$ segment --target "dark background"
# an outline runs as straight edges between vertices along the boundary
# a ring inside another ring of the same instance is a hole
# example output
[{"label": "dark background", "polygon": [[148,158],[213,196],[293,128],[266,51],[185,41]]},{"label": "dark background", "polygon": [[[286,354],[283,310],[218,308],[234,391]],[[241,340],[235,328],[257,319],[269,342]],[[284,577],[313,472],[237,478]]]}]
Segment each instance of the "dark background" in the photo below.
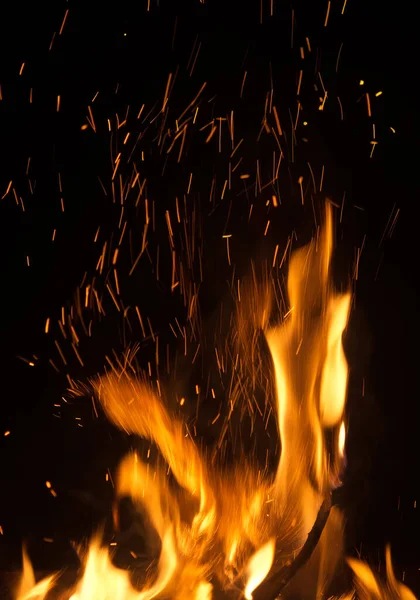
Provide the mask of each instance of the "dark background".
[{"label": "dark background", "polygon": [[[7,563],[19,560],[17,550],[23,538],[80,538],[108,515],[113,487],[104,479],[108,468],[113,471],[128,441],[94,417],[90,401],[65,403],[66,369],[57,374],[47,360],[57,352],[44,333],[45,319],[59,320],[61,307],[70,301],[86,270],[93,269],[98,255],[91,242],[99,223],[106,232],[115,220],[115,209],[101,191],[98,177],[110,182],[109,140],[105,119],[133,104],[135,113],[144,101],[149,108],[161,101],[169,72],[180,69],[172,109],[179,114],[206,80],[206,98],[218,95],[212,106],[215,115],[238,111],[239,135],[252,142],[260,128],[266,92],[270,89],[270,67],[283,124],[287,122],[289,105],[296,111],[296,73],[299,69],[298,49],[308,35],[313,49],[320,48],[321,71],[330,93],[325,111],[320,112],[310,77],[302,92],[303,118],[307,120],[310,144],[299,142],[295,164],[290,162],[281,189],[283,197],[280,217],[272,217],[271,236],[281,243],[294,228],[305,242],[313,226],[311,209],[300,207],[300,192],[296,182],[308,160],[318,173],[325,164],[325,194],[339,205],[346,192],[343,219],[337,229],[337,278],[344,283],[353,272],[355,254],[366,234],[355,291],[356,300],[346,344],[350,366],[348,466],[345,497],[349,545],[377,562],[390,540],[399,570],[414,578],[419,558],[419,532],[416,502],[419,489],[417,396],[419,320],[417,282],[418,273],[416,64],[417,57],[413,20],[405,9],[373,1],[349,0],[344,17],[334,3],[327,28],[323,27],[327,2],[275,4],[275,17],[270,17],[270,3],[263,3],[263,24],[258,0],[245,3],[153,2],[149,13],[144,2],[102,6],[71,4],[2,6],[0,17],[0,196],[7,190],[10,181],[26,207],[23,213],[11,191],[0,203],[1,296],[0,331],[1,377],[0,430],[11,434],[0,439],[1,480],[0,523],[4,532],[1,555]],[[197,188],[208,189],[209,178],[218,170],[216,150],[196,150],[192,141],[185,165],[161,178],[162,157],[150,150],[148,177],[161,214],[191,169],[197,170]],[[218,262],[226,249],[217,245],[228,210],[222,207],[205,228],[204,246],[210,249],[203,306],[203,321],[209,320],[226,291]],[[240,274],[245,272],[250,256],[265,252],[261,240],[263,218],[256,209],[255,225],[243,228],[247,205],[239,199],[231,204],[229,225],[239,238],[232,251]],[[118,321],[109,319],[85,347],[85,369],[68,365],[70,377],[85,377],[102,369],[105,348],[122,347]],[[126,287],[157,326],[165,324],[168,307],[164,288],[147,284],[147,263]],[[96,91],[97,133],[81,129]],[[192,77],[186,68],[196,37],[202,45]],[[295,13],[295,50],[290,49],[291,11]],[[364,91],[371,93],[373,117],[367,118]],[[242,104],[238,98],[244,70],[249,71]],[[372,120],[376,125],[377,146],[371,159]],[[45,560],[52,569],[62,564],[56,553]],[[400,210],[392,236],[386,221]],[[57,35],[67,7],[70,11],[62,35]],[[44,482],[51,481],[59,496],[53,499]],[[335,73],[337,51],[343,41],[339,72]],[[336,96],[342,101],[346,118],[341,122]],[[255,171],[255,155],[244,158]],[[65,213],[60,210],[60,197],[65,197]],[[314,202],[318,207],[324,196],[319,193]],[[60,112],[56,112],[57,95],[61,96]],[[58,172],[63,183],[63,193],[59,191]],[[29,103],[29,89],[33,88],[33,103]],[[56,31],[52,51],[47,50]],[[36,187],[31,195],[28,180]],[[56,227],[56,242],[50,240]]]}]

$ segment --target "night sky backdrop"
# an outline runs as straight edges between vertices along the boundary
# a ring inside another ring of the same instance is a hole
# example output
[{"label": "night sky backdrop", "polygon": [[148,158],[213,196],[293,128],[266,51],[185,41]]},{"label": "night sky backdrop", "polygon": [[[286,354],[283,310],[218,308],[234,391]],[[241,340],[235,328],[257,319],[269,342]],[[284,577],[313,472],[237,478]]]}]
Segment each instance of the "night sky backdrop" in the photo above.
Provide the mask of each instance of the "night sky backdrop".
[{"label": "night sky backdrop", "polygon": [[[131,251],[121,249],[119,277],[128,305],[138,305],[165,343],[169,341],[166,323],[185,312],[182,301],[171,296],[171,262],[164,214],[173,211],[175,196],[183,203],[191,172],[195,173],[188,196],[204,224],[199,236],[204,255],[204,274],[200,297],[203,332],[210,331],[219,305],[228,294],[225,233],[232,234],[231,250],[238,277],[247,274],[251,259],[270,258],[276,242],[283,249],[292,230],[297,231],[298,245],[308,241],[313,230],[313,205],[318,213],[326,196],[344,210],[337,231],[336,275],[339,285],[346,285],[354,274],[355,260],[361,249],[353,312],[345,344],[350,365],[348,467],[345,496],[349,548],[359,548],[374,561],[383,556],[384,543],[391,541],[397,565],[413,583],[420,560],[420,531],[415,503],[419,492],[419,422],[418,418],[419,338],[418,247],[417,50],[413,19],[405,5],[349,0],[341,16],[342,3],[332,2],[328,24],[324,27],[328,2],[273,2],[274,16],[269,1],[171,1],[141,0],[106,4],[62,2],[1,5],[0,14],[0,276],[1,291],[0,326],[0,478],[1,560],[6,566],[18,561],[22,538],[79,539],[109,515],[113,491],[104,474],[114,469],[131,442],[95,416],[90,399],[67,400],[68,376],[82,379],[104,369],[104,356],[139,341],[138,362],[146,367],[156,351],[150,335],[141,337],[139,325],[123,330],[121,316],[107,295],[107,315],[79,345],[83,368],[73,352],[64,366],[53,340],[62,340],[58,324],[63,306],[69,312],[78,286],[92,277],[104,242],[114,236],[121,209],[112,199],[110,150],[124,149],[121,171],[129,180],[134,162],[147,182],[147,194],[160,222],[148,249],[132,276],[127,275],[141,247],[144,216],[128,209]],[[230,146],[226,128],[222,151],[218,151],[218,131],[209,144],[203,143],[209,131],[188,134],[181,163],[177,163],[179,148],[159,145],[159,117],[169,73],[177,74],[169,102],[168,129],[207,81],[200,103],[200,127],[235,110],[236,139],[244,138],[240,172],[252,174],[250,180],[238,180],[221,200]],[[254,194],[257,158],[265,183],[271,172],[273,145],[264,131],[258,142],[266,99],[272,85],[281,123],[289,138],[277,188]],[[208,375],[191,364],[192,353],[165,378],[180,398]],[[301,68],[303,72],[299,126],[290,134],[297,108],[296,85]],[[269,233],[264,237],[268,200],[277,193],[282,197],[277,212],[271,210]],[[312,194],[309,161],[318,182],[324,165],[323,190]],[[63,554],[49,553],[45,566],[56,568],[63,565]],[[323,93],[316,64],[328,93],[323,112],[318,109]],[[214,358],[201,351],[200,362],[214,370]],[[304,176],[305,206],[301,202],[299,176]],[[159,243],[161,247],[159,282],[155,265]],[[217,201],[208,200],[215,177]],[[253,217],[248,224],[249,203],[256,202]],[[53,497],[44,482],[51,481],[58,497]],[[374,122],[377,143],[371,158]],[[372,117],[368,116],[366,92],[370,97]],[[123,142],[127,131],[133,132],[126,148]],[[113,135],[108,130],[107,119],[113,119]],[[51,321],[48,335],[44,331],[47,317]],[[116,113],[120,122],[127,121],[117,132]],[[100,225],[99,242],[92,243]],[[91,109],[96,133],[89,122]],[[97,288],[106,294],[104,281]],[[304,46],[306,63],[299,55]]]}]

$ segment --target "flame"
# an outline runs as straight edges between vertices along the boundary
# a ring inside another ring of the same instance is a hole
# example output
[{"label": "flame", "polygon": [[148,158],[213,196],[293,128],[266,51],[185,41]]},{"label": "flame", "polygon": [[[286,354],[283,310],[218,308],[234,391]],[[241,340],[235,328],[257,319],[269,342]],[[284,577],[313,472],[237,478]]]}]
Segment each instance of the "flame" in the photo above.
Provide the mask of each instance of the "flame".
[{"label": "flame", "polygon": [[277,388],[277,404],[279,431],[282,447],[275,485],[277,494],[284,506],[295,506],[298,542],[302,543],[312,526],[323,498],[337,481],[341,466],[342,457],[338,445],[332,457],[327,451],[325,437],[327,432],[339,439],[339,432],[345,406],[348,369],[342,345],[342,336],[348,320],[351,297],[349,293],[339,295],[333,291],[330,280],[330,266],[333,243],[332,210],[328,204],[325,225],[319,236],[308,245],[293,254],[290,263],[288,279],[288,292],[291,310],[282,324],[267,331],[266,335],[273,361]]},{"label": "flame", "polygon": [[[160,597],[179,599],[212,600],[215,587],[248,600],[261,593],[263,584],[296,559],[317,519],[319,508],[329,501],[331,490],[339,485],[345,459],[345,410],[348,370],[342,340],[349,318],[351,295],[334,291],[331,280],[331,260],[333,245],[332,207],[327,205],[325,223],[310,244],[294,252],[290,261],[287,288],[290,310],[273,326],[269,284],[262,291],[254,287],[252,295],[238,304],[237,335],[245,358],[254,370],[255,346],[246,338],[262,326],[271,356],[275,393],[272,404],[275,408],[281,451],[275,474],[260,471],[243,455],[237,467],[227,472],[215,466],[195,443],[185,423],[168,410],[160,389],[124,370],[114,369],[91,383],[109,420],[123,431],[154,442],[161,457],[156,463],[144,461],[135,453],[128,455],[120,464],[117,480],[117,496],[131,498],[144,516],[148,526],[151,561],[140,590],[131,583],[129,573],[113,566],[108,550],[96,539],[92,542],[84,564],[83,574],[72,593],[71,600],[147,600]],[[333,509],[307,569],[316,564],[316,575],[312,597],[321,597],[336,568],[342,532],[341,514]],[[390,598],[410,600],[414,597],[408,589],[396,581],[387,549],[387,583],[380,583],[366,564],[351,558],[348,563],[355,574],[355,586],[360,598],[382,599],[384,589]],[[31,565],[25,555],[22,582],[17,595],[18,600],[44,597],[55,581],[51,578],[36,585]],[[295,581],[298,597],[305,597],[302,585],[306,576]]]},{"label": "flame", "polygon": [[268,574],[271,568],[274,559],[275,545],[274,540],[271,540],[263,546],[250,558],[248,566],[249,578],[244,591],[244,596],[246,600],[252,600],[252,593],[260,584]]},{"label": "flame", "polygon": [[[392,564],[389,544],[386,548],[386,572],[387,580],[385,584],[379,580],[370,567],[361,561],[356,559],[348,559],[348,562],[355,575],[355,585],[358,597],[361,600],[369,599],[370,600],[416,600],[414,594],[404,585],[398,582],[395,576]],[[349,600],[354,597],[350,595]]]},{"label": "flame", "polygon": [[24,548],[22,555],[23,568],[21,577],[17,591],[16,596],[19,600],[43,600],[46,596],[53,585],[55,580],[55,576],[51,576],[44,579],[36,584],[34,571],[31,563],[25,549]]},{"label": "flame", "polygon": [[338,447],[339,455],[340,457],[344,458],[345,454],[346,433],[344,420],[341,424],[339,431],[338,443]]}]

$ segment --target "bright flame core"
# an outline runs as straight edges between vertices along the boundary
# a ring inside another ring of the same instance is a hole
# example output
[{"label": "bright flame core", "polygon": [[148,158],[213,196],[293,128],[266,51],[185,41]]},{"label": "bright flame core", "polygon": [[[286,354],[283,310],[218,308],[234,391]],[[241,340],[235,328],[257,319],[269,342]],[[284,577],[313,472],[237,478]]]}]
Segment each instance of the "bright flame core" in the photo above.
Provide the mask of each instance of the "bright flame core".
[{"label": "bright flame core", "polygon": [[[350,293],[337,293],[332,288],[330,270],[333,236],[332,208],[328,204],[324,226],[310,244],[296,251],[291,257],[287,287],[290,309],[280,324],[270,327],[270,289],[253,289],[253,297],[238,307],[238,331],[249,329],[249,323],[262,324],[271,355],[276,393],[273,399],[281,444],[281,452],[275,476],[261,473],[244,456],[233,473],[220,472],[199,450],[183,422],[168,412],[158,393],[146,382],[123,371],[111,371],[92,384],[110,421],[123,430],[154,442],[160,453],[161,463],[145,463],[135,453],[126,457],[118,469],[117,490],[119,497],[131,497],[148,521],[157,560],[152,562],[142,589],[138,590],[131,584],[128,573],[113,566],[108,553],[97,540],[92,543],[85,563],[83,575],[73,592],[72,600],[144,600],[159,597],[178,599],[212,600],[215,586],[249,600],[272,570],[278,570],[293,561],[313,526],[321,504],[339,483],[344,464],[345,428],[344,419],[348,371],[342,344],[342,336],[348,321],[351,299]],[[332,576],[336,563],[333,546],[329,542],[331,536],[340,538],[341,519],[335,512],[319,548],[319,572],[315,588],[320,590]],[[23,578],[17,600],[45,597],[53,582],[49,579],[36,585],[30,565],[25,558]],[[349,564],[355,572],[357,585],[367,592],[365,598],[379,598],[379,585],[364,564],[353,561]],[[411,592],[396,582],[388,557],[389,588],[397,590],[401,598],[412,600]],[[246,342],[241,351],[247,352]]]}]

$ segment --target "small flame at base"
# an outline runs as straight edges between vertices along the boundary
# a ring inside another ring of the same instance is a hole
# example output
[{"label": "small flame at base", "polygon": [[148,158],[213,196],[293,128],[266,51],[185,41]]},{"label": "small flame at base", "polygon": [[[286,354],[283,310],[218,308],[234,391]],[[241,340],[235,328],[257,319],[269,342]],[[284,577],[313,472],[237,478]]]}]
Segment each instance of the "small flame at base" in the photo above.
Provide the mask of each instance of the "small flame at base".
[{"label": "small flame at base", "polygon": [[249,578],[245,587],[244,596],[246,600],[252,600],[252,593],[262,582],[266,577],[270,571],[273,563],[275,550],[275,541],[272,539],[260,548],[250,559],[248,565]]},{"label": "small flame at base", "polygon": [[[357,595],[360,600],[416,600],[416,598],[409,588],[396,580],[392,564],[391,557],[390,547],[386,546],[386,574],[387,578],[386,583],[381,582],[373,572],[370,567],[361,561],[353,558],[346,560],[355,574],[355,584]],[[353,600],[356,596],[351,593],[342,600]]]}]

